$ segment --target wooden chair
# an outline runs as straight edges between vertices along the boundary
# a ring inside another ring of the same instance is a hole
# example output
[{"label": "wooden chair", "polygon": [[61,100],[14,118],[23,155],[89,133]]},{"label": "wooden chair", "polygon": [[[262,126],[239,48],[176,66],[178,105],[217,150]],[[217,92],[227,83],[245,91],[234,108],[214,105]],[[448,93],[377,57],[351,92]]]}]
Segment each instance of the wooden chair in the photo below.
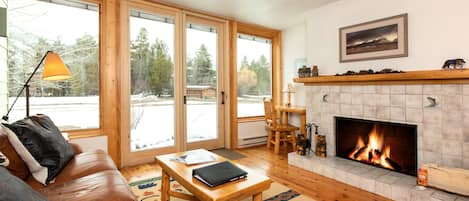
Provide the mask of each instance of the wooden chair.
[{"label": "wooden chair", "polygon": [[[278,118],[276,110],[275,111],[275,106],[270,99],[264,99],[265,120],[267,131],[268,129],[267,147],[270,148],[272,143],[274,146],[274,152],[278,155],[280,148],[280,144],[283,144],[285,148],[288,148],[288,144],[292,144],[293,151],[296,151],[296,136],[295,131],[299,130],[299,128],[291,125],[286,122],[280,120],[284,118]],[[282,115],[288,115],[286,114],[279,114]]]}]

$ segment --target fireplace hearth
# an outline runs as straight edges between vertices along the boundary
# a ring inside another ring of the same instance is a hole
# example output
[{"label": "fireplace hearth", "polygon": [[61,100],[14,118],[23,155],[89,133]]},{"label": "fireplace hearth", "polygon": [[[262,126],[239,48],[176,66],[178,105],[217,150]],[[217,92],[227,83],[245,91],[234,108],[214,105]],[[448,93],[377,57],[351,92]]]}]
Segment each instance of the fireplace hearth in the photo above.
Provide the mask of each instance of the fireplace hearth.
[{"label": "fireplace hearth", "polygon": [[340,117],[335,117],[336,125],[336,156],[370,165],[395,171],[415,176],[417,172],[417,126],[414,125],[386,122]]}]

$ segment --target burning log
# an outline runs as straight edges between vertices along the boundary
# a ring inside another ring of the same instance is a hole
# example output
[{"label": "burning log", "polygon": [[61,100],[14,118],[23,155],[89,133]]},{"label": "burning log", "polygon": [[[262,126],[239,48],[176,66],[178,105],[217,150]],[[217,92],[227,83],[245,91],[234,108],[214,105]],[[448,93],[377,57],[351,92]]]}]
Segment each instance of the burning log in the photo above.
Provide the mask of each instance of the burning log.
[{"label": "burning log", "polygon": [[386,162],[387,162],[391,165],[393,169],[397,171],[401,171],[401,168],[399,164],[395,162],[391,159],[390,158],[386,158]]}]

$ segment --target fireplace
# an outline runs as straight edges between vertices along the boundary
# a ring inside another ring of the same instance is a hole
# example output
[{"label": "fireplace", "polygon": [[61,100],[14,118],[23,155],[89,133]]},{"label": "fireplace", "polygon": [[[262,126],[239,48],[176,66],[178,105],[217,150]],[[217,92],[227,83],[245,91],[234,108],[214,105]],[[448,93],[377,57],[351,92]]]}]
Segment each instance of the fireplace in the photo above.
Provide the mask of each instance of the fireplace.
[{"label": "fireplace", "polygon": [[415,176],[417,172],[417,126],[414,125],[386,122],[358,119],[339,117],[335,117],[336,122],[336,156],[370,165],[395,171]]}]

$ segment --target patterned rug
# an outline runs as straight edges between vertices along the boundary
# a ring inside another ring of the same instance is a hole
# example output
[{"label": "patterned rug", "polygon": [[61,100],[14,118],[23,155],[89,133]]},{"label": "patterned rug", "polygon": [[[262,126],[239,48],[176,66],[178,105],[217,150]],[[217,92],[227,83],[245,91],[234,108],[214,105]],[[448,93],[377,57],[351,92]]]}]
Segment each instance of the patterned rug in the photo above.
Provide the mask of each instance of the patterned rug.
[{"label": "patterned rug", "polygon": [[[129,184],[132,190],[137,197],[139,201],[160,201],[161,176],[154,178],[133,182]],[[314,201],[314,200],[299,193],[279,183],[273,182],[268,190],[263,192],[264,201]],[[190,194],[184,187],[173,180],[171,180],[171,189],[178,192]],[[171,201],[182,201],[182,199],[171,197]],[[249,201],[252,199],[249,197],[241,201]]]}]

